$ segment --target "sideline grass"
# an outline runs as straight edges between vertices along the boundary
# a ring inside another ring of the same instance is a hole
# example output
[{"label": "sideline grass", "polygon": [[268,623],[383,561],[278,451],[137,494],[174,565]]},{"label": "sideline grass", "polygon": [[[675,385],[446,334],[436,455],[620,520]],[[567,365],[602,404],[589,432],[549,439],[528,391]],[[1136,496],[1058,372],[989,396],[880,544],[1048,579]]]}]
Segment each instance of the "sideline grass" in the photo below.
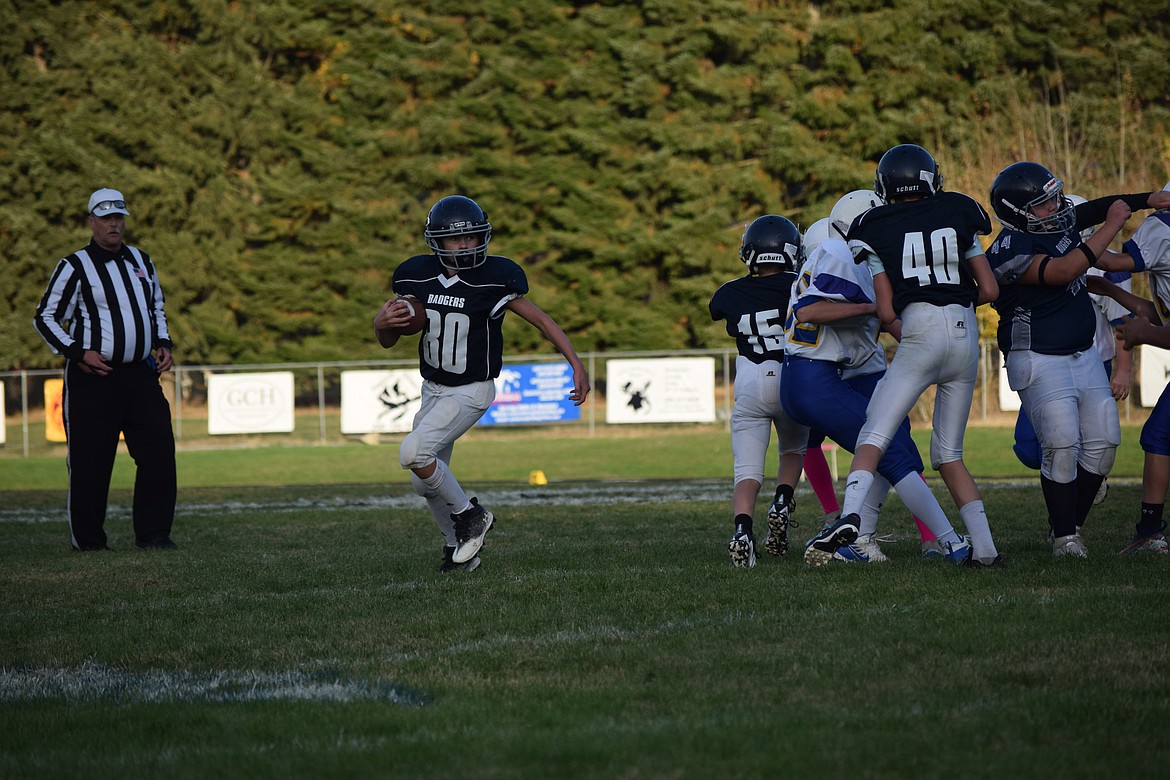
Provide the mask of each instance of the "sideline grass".
[{"label": "sideline grass", "polygon": [[[133,551],[124,517],[110,528],[116,552],[90,555],[67,553],[62,522],[0,522],[0,668],[0,777],[158,777],[649,778],[854,777],[1077,778],[1162,776],[1170,753],[1158,737],[1170,711],[1170,685],[1164,673],[1169,560],[1112,556],[1132,525],[1138,488],[1116,484],[1086,531],[1091,560],[1053,561],[1045,541],[1039,491],[1032,487],[987,490],[988,509],[1010,569],[980,572],[920,561],[904,509],[891,498],[884,530],[896,532],[889,565],[807,570],[795,555],[741,571],[726,565],[727,501],[697,500],[564,506],[522,501],[502,506],[479,572],[455,577],[437,573],[439,539],[422,509],[362,502],[386,496],[383,485],[350,486],[333,491],[341,500],[296,508],[274,503],[289,492],[280,488],[240,489],[219,504],[221,489],[194,490],[201,509],[180,519],[178,554]],[[800,539],[816,525],[815,500],[801,491]],[[553,497],[567,488],[514,486],[520,497]],[[208,679],[228,678],[228,697],[207,695]]]},{"label": "sideline grass", "polygon": [[[456,446],[454,466],[461,480],[472,487],[487,482],[524,482],[538,468],[553,482],[626,479],[731,479],[730,435],[721,429],[684,427],[630,431],[618,436],[557,436],[547,430],[487,432],[475,429]],[[376,483],[400,485],[407,481],[397,462],[397,440],[378,445],[352,444],[336,446],[273,447],[220,450],[188,450],[177,453],[180,489],[196,487]],[[966,433],[966,461],[973,474],[987,478],[1035,478],[1037,474],[1020,465],[1011,452],[1011,428],[972,427]],[[0,460],[0,492],[34,490],[63,491],[68,483],[63,449],[59,455]],[[1125,426],[1113,473],[1116,478],[1140,478],[1143,456],[1137,444],[1140,428]],[[119,452],[111,485],[118,491],[131,488],[134,476],[133,463],[124,451]],[[928,462],[929,431],[915,431],[915,439]],[[839,450],[836,461],[842,478],[848,469],[850,454]],[[774,473],[777,458],[774,446],[769,454],[768,469]]]}]

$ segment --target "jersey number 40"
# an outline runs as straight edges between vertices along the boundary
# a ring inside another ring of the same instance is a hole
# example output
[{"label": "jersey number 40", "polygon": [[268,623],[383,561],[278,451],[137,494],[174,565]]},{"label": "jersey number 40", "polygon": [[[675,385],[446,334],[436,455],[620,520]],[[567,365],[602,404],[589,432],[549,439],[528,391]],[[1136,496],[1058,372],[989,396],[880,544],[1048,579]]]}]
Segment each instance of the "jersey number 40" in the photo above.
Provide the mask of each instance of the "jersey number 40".
[{"label": "jersey number 40", "polygon": [[943,284],[956,285],[961,283],[959,268],[961,257],[958,246],[957,233],[950,227],[931,232],[927,246],[927,237],[923,232],[905,234],[902,258],[902,276],[906,281],[915,280],[920,287]]}]

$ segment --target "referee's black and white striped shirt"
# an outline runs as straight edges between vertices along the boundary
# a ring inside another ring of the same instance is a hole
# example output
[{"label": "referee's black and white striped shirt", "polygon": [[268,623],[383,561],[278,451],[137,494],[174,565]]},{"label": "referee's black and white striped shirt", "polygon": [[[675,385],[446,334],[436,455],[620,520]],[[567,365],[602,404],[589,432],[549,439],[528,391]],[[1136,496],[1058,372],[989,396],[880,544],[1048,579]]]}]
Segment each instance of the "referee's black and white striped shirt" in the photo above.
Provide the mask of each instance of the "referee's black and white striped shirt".
[{"label": "referee's black and white striped shirt", "polygon": [[95,350],[114,365],[144,361],[156,347],[172,348],[164,310],[164,298],[154,266],[147,254],[124,243],[118,252],[108,252],[92,241],[87,247],[59,261],[34,317],[34,326],[53,351],[73,361],[80,361],[85,350]]}]

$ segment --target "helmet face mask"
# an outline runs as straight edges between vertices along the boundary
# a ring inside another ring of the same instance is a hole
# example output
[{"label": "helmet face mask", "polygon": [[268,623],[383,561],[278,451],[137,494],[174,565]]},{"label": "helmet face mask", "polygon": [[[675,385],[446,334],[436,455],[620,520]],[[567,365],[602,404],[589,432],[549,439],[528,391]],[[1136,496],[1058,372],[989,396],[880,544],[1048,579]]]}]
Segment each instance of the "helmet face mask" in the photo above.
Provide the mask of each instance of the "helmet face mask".
[{"label": "helmet face mask", "polygon": [[[484,263],[493,229],[486,214],[475,201],[463,196],[454,195],[442,198],[433,205],[428,214],[424,234],[426,244],[447,269],[458,271],[474,268]],[[473,247],[448,249],[444,245],[444,239],[466,235],[478,236],[478,240]]]},{"label": "helmet face mask", "polygon": [[889,149],[880,159],[875,174],[874,191],[883,203],[889,203],[905,197],[929,197],[942,190],[943,178],[937,162],[927,150],[914,144],[902,144]]},{"label": "helmet face mask", "polygon": [[776,215],[766,215],[758,218],[748,225],[742,238],[739,254],[741,260],[753,275],[757,275],[763,266],[771,266],[780,271],[797,271],[803,262],[804,257],[800,231],[791,221],[784,217]]},{"label": "helmet face mask", "polygon": [[1008,228],[1032,234],[1056,234],[1075,229],[1076,219],[1074,203],[1065,195],[1063,182],[1042,165],[1030,162],[1018,162],[1005,168],[996,178],[991,189],[990,196],[992,207],[1000,221]]}]

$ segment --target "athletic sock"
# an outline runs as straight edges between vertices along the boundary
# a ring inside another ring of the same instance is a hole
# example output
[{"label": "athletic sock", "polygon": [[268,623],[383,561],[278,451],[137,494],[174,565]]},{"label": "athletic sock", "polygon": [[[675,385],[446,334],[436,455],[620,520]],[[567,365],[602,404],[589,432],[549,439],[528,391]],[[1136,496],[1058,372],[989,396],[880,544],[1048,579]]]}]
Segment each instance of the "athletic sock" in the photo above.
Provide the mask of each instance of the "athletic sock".
[{"label": "athletic sock", "polygon": [[1075,482],[1065,483],[1058,483],[1041,474],[1040,478],[1042,489],[1049,515],[1049,523],[1055,537],[1061,537],[1076,534],[1076,524],[1077,490]]},{"label": "athletic sock", "polygon": [[422,478],[422,482],[433,492],[439,496],[453,509],[456,514],[462,513],[471,507],[470,500],[445,462],[438,459],[434,461],[436,467],[430,478]]},{"label": "athletic sock", "polygon": [[1160,530],[1163,524],[1162,520],[1164,508],[1164,503],[1154,504],[1142,502],[1141,507],[1140,519],[1135,531],[1135,538],[1139,539],[1152,534]]},{"label": "athletic sock", "polygon": [[874,480],[874,473],[862,470],[850,472],[847,479],[841,510],[842,516],[851,513],[860,515],[865,501]]},{"label": "athletic sock", "polygon": [[863,536],[876,533],[879,515],[890,488],[889,482],[880,475],[876,475],[862,508],[860,512],[860,519],[858,532],[859,536]]},{"label": "athletic sock", "polygon": [[972,558],[979,560],[994,560],[998,554],[992,535],[982,500],[974,500],[959,509],[960,517],[970,537],[972,549]]},{"label": "athletic sock", "polygon": [[794,487],[790,485],[782,484],[777,486],[774,496],[774,503],[781,503],[784,505],[791,503],[794,495]]},{"label": "athletic sock", "polygon": [[1077,501],[1076,524],[1078,528],[1083,526],[1092,507],[1093,503],[1101,484],[1106,476],[1092,473],[1078,466],[1076,479]]},{"label": "athletic sock", "polygon": [[806,453],[803,465],[804,473],[808,482],[822,507],[824,513],[835,513],[840,511],[840,505],[835,494],[835,485],[833,481],[831,471],[822,451],[819,447],[810,450]]},{"label": "athletic sock", "polygon": [[[915,522],[919,532],[921,540],[923,542],[936,540],[937,538],[927,525],[920,519],[916,516],[912,516]],[[919,473],[919,475],[924,483],[926,483],[926,479],[923,474]]]},{"label": "athletic sock", "polygon": [[745,531],[749,534],[753,532],[753,516],[746,514],[739,514],[735,516],[734,522],[736,531],[741,529]]},{"label": "athletic sock", "polygon": [[933,533],[934,537],[943,542],[957,543],[960,538],[949,521],[934,495],[917,472],[905,475],[894,487],[905,506]]}]

